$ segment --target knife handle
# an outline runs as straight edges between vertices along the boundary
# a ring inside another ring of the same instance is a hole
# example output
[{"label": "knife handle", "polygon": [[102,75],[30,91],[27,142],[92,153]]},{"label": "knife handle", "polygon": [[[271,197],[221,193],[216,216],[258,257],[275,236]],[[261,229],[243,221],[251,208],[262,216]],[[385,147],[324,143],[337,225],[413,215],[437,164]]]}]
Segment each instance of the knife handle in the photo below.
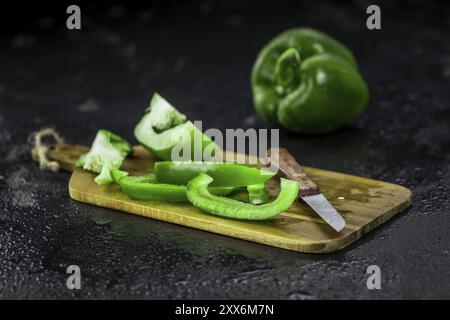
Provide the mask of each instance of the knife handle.
[{"label": "knife handle", "polygon": [[[274,165],[278,170],[278,175],[292,180],[298,181],[300,184],[300,189],[299,193],[300,197],[318,194],[321,192],[318,186],[311,180],[302,167],[289,152],[286,148],[273,148],[268,150],[268,156],[272,165]],[[275,155],[278,151],[278,157]]]}]

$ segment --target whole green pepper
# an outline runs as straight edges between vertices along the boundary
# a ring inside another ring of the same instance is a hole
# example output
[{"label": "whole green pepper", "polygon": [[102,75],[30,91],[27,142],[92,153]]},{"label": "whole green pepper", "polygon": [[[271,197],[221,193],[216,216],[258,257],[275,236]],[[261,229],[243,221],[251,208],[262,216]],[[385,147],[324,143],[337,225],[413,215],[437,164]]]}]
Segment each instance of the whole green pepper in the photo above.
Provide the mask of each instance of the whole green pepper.
[{"label": "whole green pepper", "polygon": [[263,183],[275,175],[275,173],[270,171],[240,164],[231,163],[213,162],[181,161],[179,162],[165,161],[155,162],[155,172],[157,180],[163,183],[167,183],[179,185],[184,185],[194,178],[200,173],[206,173],[214,179],[212,186],[231,187],[243,187],[254,184]]},{"label": "whole green pepper", "polygon": [[[151,99],[150,106],[146,109],[145,114],[135,128],[134,133],[137,140],[145,147],[162,160],[177,160],[172,158],[172,152],[174,148],[178,147],[177,155],[184,160],[193,159],[201,161],[204,160],[203,153],[207,150],[207,156],[214,156],[216,152],[221,149],[209,138],[205,135],[183,114],[178,111],[163,98],[159,94],[155,93]],[[193,158],[198,152],[198,159]]]},{"label": "whole green pepper", "polygon": [[352,53],[342,44],[324,33],[308,28],[299,28],[286,31],[275,37],[261,50],[253,67],[251,79],[254,105],[258,113],[266,120],[278,123],[289,131],[308,133],[325,133],[333,131],[346,124],[363,111],[368,102],[369,95],[368,88],[358,70],[357,65]]},{"label": "whole green pepper", "polygon": [[[178,185],[159,183],[153,173],[146,174],[141,176],[131,176],[126,172],[119,170],[111,170],[111,174],[114,180],[114,182],[118,184],[123,192],[131,198],[139,200],[146,200],[170,202],[187,202],[188,200],[186,193],[186,186],[182,185]],[[227,195],[236,190],[236,188],[230,187],[212,187],[208,190],[213,194],[223,196]]]},{"label": "whole green pepper", "polygon": [[95,179],[95,182],[99,184],[107,184],[113,181],[110,172],[113,169],[118,169],[127,155],[131,154],[132,148],[129,143],[119,136],[105,129],[102,129],[98,131],[93,143],[89,152],[80,156],[76,163],[76,166],[99,174]]},{"label": "whole green pepper", "polygon": [[201,174],[189,182],[187,186],[187,196],[190,202],[195,206],[206,212],[217,215],[229,218],[251,220],[262,220],[269,219],[279,214],[288,209],[297,198],[299,190],[299,183],[293,180],[289,180],[281,178],[281,190],[277,198],[272,202],[260,205],[255,205],[228,198],[212,195],[208,190],[208,186],[214,179],[205,173]]}]

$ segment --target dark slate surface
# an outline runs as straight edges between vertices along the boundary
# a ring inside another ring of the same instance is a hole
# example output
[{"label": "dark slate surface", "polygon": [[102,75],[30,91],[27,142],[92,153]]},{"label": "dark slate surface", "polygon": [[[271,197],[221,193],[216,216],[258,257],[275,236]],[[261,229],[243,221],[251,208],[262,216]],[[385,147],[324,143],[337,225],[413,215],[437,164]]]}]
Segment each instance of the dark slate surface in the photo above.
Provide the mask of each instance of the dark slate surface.
[{"label": "dark slate surface", "polygon": [[[449,298],[450,202],[448,198],[450,177],[450,90],[450,9],[429,0],[421,6],[405,2],[382,4],[382,30],[370,32],[365,27],[365,9],[370,2],[356,2],[346,6],[322,2],[306,4],[261,2],[246,4],[236,1],[184,4],[172,1],[150,6],[150,10],[138,12],[125,7],[85,8],[82,32],[70,32],[64,29],[64,10],[55,18],[43,14],[19,31],[10,28],[2,34],[0,50],[0,298],[233,298],[319,299],[342,298]],[[303,164],[389,181],[410,187],[415,194],[411,208],[345,250],[329,255],[300,254],[73,202],[67,192],[68,174],[43,172],[30,160],[27,138],[31,132],[44,126],[54,126],[71,143],[89,144],[98,128],[110,128],[133,141],[132,131],[153,91],[157,90],[193,119],[203,119],[205,127],[230,128],[269,127],[252,110],[249,82],[250,69],[260,46],[283,29],[302,25],[316,27],[340,39],[354,51],[371,91],[371,100],[367,111],[349,127],[328,136],[310,137],[281,133],[281,144],[290,149]],[[66,289],[66,266],[78,264],[82,271],[82,289],[76,292]],[[380,265],[382,272],[382,290],[369,291],[366,287],[366,267],[372,264]]]}]

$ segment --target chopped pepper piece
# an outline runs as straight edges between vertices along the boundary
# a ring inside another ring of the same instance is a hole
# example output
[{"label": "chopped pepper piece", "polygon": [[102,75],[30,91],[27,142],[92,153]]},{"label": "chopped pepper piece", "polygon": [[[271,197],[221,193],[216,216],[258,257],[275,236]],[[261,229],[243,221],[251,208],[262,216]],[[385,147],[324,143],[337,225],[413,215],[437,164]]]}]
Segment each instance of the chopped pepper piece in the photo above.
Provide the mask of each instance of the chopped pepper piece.
[{"label": "chopped pepper piece", "polygon": [[[137,140],[145,147],[162,160],[172,160],[172,151],[177,145],[177,156],[185,160],[205,160],[203,153],[208,147],[208,153],[213,157],[220,148],[209,138],[205,135],[183,114],[178,111],[156,92],[151,99],[150,106],[146,109],[145,114],[135,128],[134,133]],[[201,151],[198,159],[194,159],[196,147]],[[184,155],[185,151],[190,153],[190,155]]]},{"label": "chopped pepper piece", "polygon": [[[118,184],[123,192],[131,198],[139,200],[148,200],[170,202],[187,202],[188,200],[186,193],[186,186],[182,185],[178,185],[159,183],[153,173],[146,174],[141,176],[131,176],[126,172],[114,169],[111,172],[114,182]],[[236,190],[236,188],[228,187],[212,187],[208,189],[212,194],[225,196]]]},{"label": "chopped pepper piece", "polygon": [[281,178],[281,190],[277,198],[272,202],[260,205],[255,205],[228,198],[212,195],[208,190],[208,186],[214,179],[205,173],[201,173],[187,184],[187,196],[190,202],[195,206],[206,212],[224,217],[237,219],[256,220],[262,220],[269,219],[288,209],[297,198],[298,192],[300,187],[298,182]]},{"label": "chopped pepper piece", "polygon": [[155,162],[155,172],[157,180],[164,183],[169,183],[179,185],[184,185],[194,178],[200,173],[206,173],[211,176],[214,180],[211,185],[225,187],[243,187],[254,184],[263,183],[275,175],[275,173],[270,171],[241,164],[232,163],[212,162],[180,161],[180,162],[165,161]]},{"label": "chopped pepper piece", "polygon": [[248,185],[247,188],[249,200],[250,203],[255,204],[261,204],[265,203],[269,200],[269,196],[267,192],[265,183],[260,183],[258,184]]},{"label": "chopped pepper piece", "polygon": [[131,154],[132,148],[129,143],[119,136],[105,129],[100,129],[96,136],[89,152],[80,156],[75,166],[100,174],[95,179],[96,184],[107,184],[112,182],[113,180],[110,173],[110,170],[119,168],[127,155]]}]

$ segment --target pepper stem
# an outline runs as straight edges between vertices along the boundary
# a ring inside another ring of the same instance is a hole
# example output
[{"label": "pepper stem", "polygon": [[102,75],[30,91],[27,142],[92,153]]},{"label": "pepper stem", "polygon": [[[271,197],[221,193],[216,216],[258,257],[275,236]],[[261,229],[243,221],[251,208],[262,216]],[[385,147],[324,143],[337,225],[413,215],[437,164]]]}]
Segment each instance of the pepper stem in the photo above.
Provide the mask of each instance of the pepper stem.
[{"label": "pepper stem", "polygon": [[278,59],[275,66],[275,77],[277,84],[277,90],[279,93],[283,93],[291,87],[298,85],[300,79],[299,75],[300,63],[301,62],[300,55],[297,49],[293,48],[288,48],[290,49],[285,50]]}]

